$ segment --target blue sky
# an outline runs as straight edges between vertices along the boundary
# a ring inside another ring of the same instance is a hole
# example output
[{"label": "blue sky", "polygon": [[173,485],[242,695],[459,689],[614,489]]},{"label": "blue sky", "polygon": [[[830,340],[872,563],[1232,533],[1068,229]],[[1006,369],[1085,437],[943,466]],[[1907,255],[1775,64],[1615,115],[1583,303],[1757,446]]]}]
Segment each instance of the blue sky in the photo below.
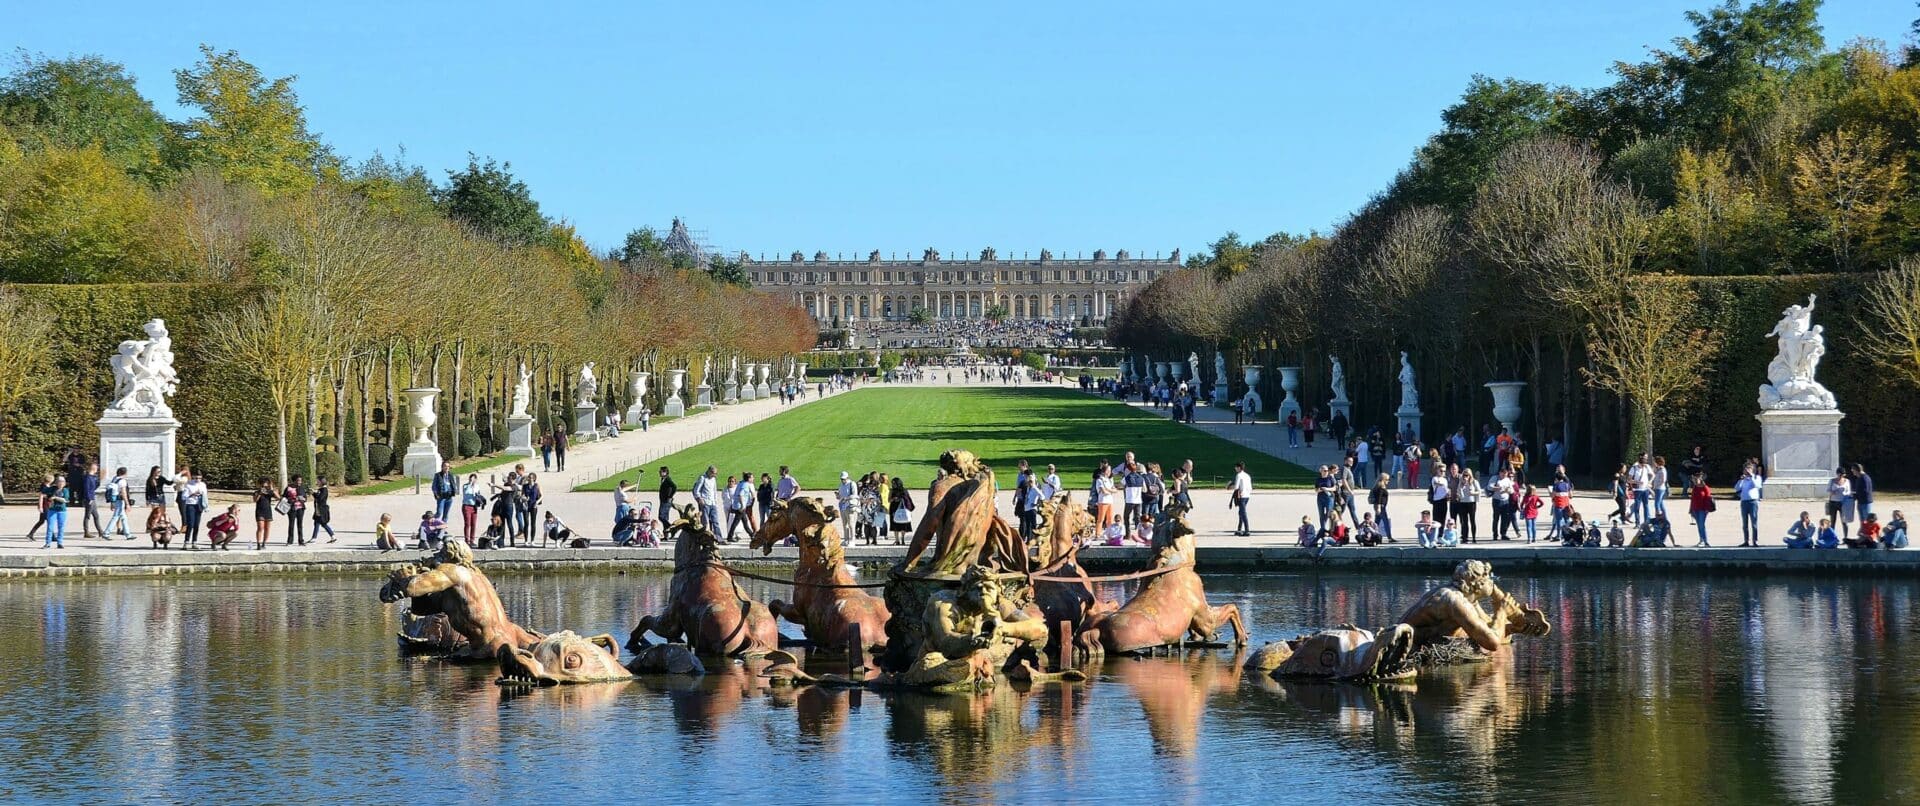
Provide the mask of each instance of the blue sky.
[{"label": "blue sky", "polygon": [[[1475,72],[1587,87],[1607,81],[1606,68],[1689,31],[1682,14],[1710,0],[1570,3],[1535,2],[961,3],[309,3],[262,10],[263,3],[20,3],[5,14],[8,44],[46,55],[96,53],[126,64],[167,115],[180,117],[170,71],[193,62],[199,42],[236,50],[271,76],[294,74],[313,129],[350,158],[401,148],[438,178],[472,152],[510,161],[548,213],[571,220],[595,247],[613,246],[629,228],[682,216],[720,247],[754,253],[973,252],[992,245],[1004,255],[1128,250],[1148,255],[1178,247],[1190,253],[1229,229],[1256,238],[1278,230],[1328,229],[1392,179]],[[1829,0],[1821,14],[1830,47],[1863,35],[1897,44],[1920,9],[1900,0]]]}]

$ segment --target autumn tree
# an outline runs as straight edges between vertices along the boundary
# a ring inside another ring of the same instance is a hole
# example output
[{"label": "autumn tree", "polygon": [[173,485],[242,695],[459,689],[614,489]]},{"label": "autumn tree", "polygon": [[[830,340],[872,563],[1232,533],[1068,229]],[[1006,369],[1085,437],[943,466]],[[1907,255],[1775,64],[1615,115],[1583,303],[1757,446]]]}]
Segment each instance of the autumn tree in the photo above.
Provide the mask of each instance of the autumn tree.
[{"label": "autumn tree", "polygon": [[0,425],[29,396],[45,388],[56,380],[51,370],[53,340],[52,335],[53,322],[48,312],[25,300],[13,289],[0,285]]},{"label": "autumn tree", "polygon": [[1862,348],[1877,364],[1913,384],[1920,385],[1920,258],[1910,257],[1903,259],[1895,266],[1878,274],[1866,285],[1863,306],[1863,318],[1858,322]]},{"label": "autumn tree", "polygon": [[1695,315],[1699,299],[1685,284],[1640,277],[1619,283],[1587,313],[1587,349],[1594,367],[1586,373],[1588,383],[1621,396],[1633,408],[1635,428],[1632,435],[1643,450],[1651,447],[1658,414],[1673,410],[1705,382],[1708,363],[1718,350],[1719,336],[1701,326]]},{"label": "autumn tree", "polygon": [[1796,202],[1803,214],[1815,223],[1817,235],[1831,251],[1836,267],[1844,271],[1857,269],[1887,232],[1887,216],[1904,170],[1902,162],[1887,158],[1888,137],[1878,129],[1859,131],[1840,129],[1822,136],[1794,158],[1793,184]]},{"label": "autumn tree", "polygon": [[327,151],[308,130],[303,109],[294,90],[292,76],[270,79],[232,50],[221,51],[204,44],[200,46],[201,60],[191,67],[175,71],[175,82],[181,105],[196,109],[199,113],[182,124],[181,163],[214,165],[228,180],[248,184],[270,193],[303,190],[315,183],[318,163]]},{"label": "autumn tree", "polygon": [[0,169],[0,278],[18,282],[93,282],[164,278],[175,268],[181,249],[178,233],[165,226],[151,192],[110,161],[97,145],[74,148],[51,145],[27,153]]},{"label": "autumn tree", "polygon": [[0,121],[30,130],[47,144],[73,150],[96,146],[116,168],[140,177],[155,178],[162,170],[162,150],[169,131],[167,122],[139,92],[132,77],[122,65],[97,56],[79,56],[60,60],[21,54],[16,70],[0,79]]}]

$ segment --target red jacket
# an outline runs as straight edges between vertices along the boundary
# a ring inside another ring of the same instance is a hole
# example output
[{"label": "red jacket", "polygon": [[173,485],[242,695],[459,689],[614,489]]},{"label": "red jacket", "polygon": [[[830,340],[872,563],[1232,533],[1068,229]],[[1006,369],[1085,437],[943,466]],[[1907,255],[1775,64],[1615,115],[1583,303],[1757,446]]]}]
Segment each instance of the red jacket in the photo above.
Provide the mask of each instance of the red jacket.
[{"label": "red jacket", "polygon": [[1715,508],[1710,489],[1707,485],[1702,484],[1693,488],[1690,494],[1690,513],[1712,512]]}]

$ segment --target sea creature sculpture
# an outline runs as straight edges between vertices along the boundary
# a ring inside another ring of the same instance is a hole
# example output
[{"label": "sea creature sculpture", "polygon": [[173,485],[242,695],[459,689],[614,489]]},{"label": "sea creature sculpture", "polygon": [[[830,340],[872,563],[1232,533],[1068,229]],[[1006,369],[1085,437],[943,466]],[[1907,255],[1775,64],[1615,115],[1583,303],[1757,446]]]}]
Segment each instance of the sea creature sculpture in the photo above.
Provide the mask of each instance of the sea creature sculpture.
[{"label": "sea creature sculpture", "polygon": [[773,599],[767,606],[775,615],[802,626],[807,639],[817,648],[835,651],[844,650],[857,627],[865,648],[882,649],[887,641],[885,627],[890,614],[883,600],[856,587],[854,578],[846,569],[837,510],[816,497],[802,496],[774,504],[750,545],[769,555],[776,544],[790,536],[796,540],[801,554],[794,572],[793,603]]},{"label": "sea creature sculpture", "polygon": [[416,616],[445,615],[450,629],[465,639],[468,645],[453,656],[464,659],[487,659],[496,657],[502,647],[524,648],[540,640],[541,634],[523,628],[508,618],[494,585],[474,562],[471,551],[462,541],[449,540],[421,565],[407,565],[393,571],[379,593],[381,600],[388,603],[410,598],[409,611]]},{"label": "sea creature sculpture", "polygon": [[758,656],[778,647],[778,627],[768,606],[751,599],[718,560],[719,537],[703,523],[697,508],[690,504],[684,507],[675,522],[666,529],[669,536],[677,536],[674,573],[666,612],[644,617],[632,632],[626,647],[637,653],[649,644],[644,635],[649,631],[670,641],[685,642],[701,655]]}]

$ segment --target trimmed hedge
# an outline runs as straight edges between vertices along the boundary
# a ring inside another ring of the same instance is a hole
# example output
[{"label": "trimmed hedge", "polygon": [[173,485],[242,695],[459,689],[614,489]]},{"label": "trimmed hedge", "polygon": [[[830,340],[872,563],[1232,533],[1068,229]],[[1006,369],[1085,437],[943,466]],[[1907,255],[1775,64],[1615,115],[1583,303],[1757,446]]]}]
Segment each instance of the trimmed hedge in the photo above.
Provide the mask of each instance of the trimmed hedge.
[{"label": "trimmed hedge", "polygon": [[331,451],[318,452],[314,457],[315,473],[315,479],[325,478],[331,483],[339,483],[346,475],[346,463],[341,454]]},{"label": "trimmed hedge", "polygon": [[[210,363],[196,325],[216,312],[231,309],[256,292],[250,288],[202,284],[117,284],[109,285],[15,285],[22,296],[47,309],[56,321],[52,387],[24,401],[16,411],[7,412],[0,438],[0,461],[6,478],[15,484],[54,468],[66,446],[76,446],[89,455],[97,453],[99,436],[94,423],[111,399],[113,380],[107,363],[120,341],[142,337],[144,322],[157,317],[167,320],[181,384],[171,404],[182,423],[177,442],[179,458],[199,468],[216,488],[241,488],[250,479],[273,475],[278,461],[272,446],[274,416],[266,388],[242,368]],[[131,475],[143,479],[148,468],[128,468]]]}]

